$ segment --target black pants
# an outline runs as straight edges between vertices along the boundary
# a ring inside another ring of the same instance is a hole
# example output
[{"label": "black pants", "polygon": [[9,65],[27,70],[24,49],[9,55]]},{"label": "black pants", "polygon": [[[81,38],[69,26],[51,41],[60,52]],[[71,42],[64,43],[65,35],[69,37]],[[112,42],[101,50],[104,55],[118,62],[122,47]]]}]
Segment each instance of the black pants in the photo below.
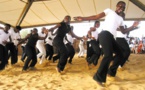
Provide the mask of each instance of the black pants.
[{"label": "black pants", "polygon": [[67,43],[66,45],[68,52],[68,60],[69,58],[68,62],[71,63],[72,63],[72,60],[75,54],[75,52],[74,48],[71,44]]},{"label": "black pants", "polygon": [[[17,49],[15,45],[13,44],[15,43],[8,43],[6,46],[6,47],[8,51],[6,52],[10,51],[9,54],[11,55],[9,55],[11,58],[11,64],[13,64],[17,63],[18,60],[17,55]],[[8,56],[7,60],[8,62],[9,58]]]},{"label": "black pants", "polygon": [[63,44],[63,39],[60,40],[59,37],[55,37],[53,41],[54,48],[55,46],[60,56],[59,61],[57,65],[58,68],[62,71],[63,71],[67,62],[68,54],[67,48],[66,47],[64,43]]},{"label": "black pants", "polygon": [[89,64],[93,64],[92,63],[96,66],[98,62],[99,56],[100,58],[101,51],[99,46],[99,42],[95,40],[91,40],[91,42],[90,42],[93,50],[93,54],[92,55],[88,61]]},{"label": "black pants", "polygon": [[87,63],[88,61],[93,54],[93,50],[91,45],[90,47],[91,44],[90,41],[87,41],[87,53],[86,57]]},{"label": "black pants", "polygon": [[124,57],[121,61],[120,65],[123,66],[128,59],[130,55],[130,49],[128,44],[126,40],[124,39],[126,38],[117,38],[116,41],[119,45],[123,53],[123,57]]},{"label": "black pants", "polygon": [[[97,72],[94,76],[93,78],[95,78],[93,79],[99,82],[106,82],[106,81],[107,71],[109,75],[114,76],[116,75],[116,72],[121,60],[123,55],[122,56],[121,48],[120,50],[119,46],[115,40],[113,36],[110,32],[106,31],[102,31],[99,35],[99,42],[102,46],[104,54],[104,56],[100,65]],[[109,67],[110,63],[113,58],[113,51],[115,54],[115,56],[113,64]]]},{"label": "black pants", "polygon": [[52,46],[48,44],[46,44],[46,58],[49,56],[48,60],[51,60],[54,53],[53,46]]},{"label": "black pants", "polygon": [[[34,67],[37,62],[36,49],[35,49],[35,46],[34,47],[27,45],[25,47],[27,58],[25,62],[24,67],[23,67],[23,70],[27,70],[28,69],[28,67]],[[29,63],[30,63],[30,66]],[[32,60],[32,61],[31,60]],[[31,63],[30,63],[31,62]],[[29,66],[28,65],[29,65]]]},{"label": "black pants", "polygon": [[22,50],[22,53],[21,60],[24,61],[26,57],[25,46],[21,46]]},{"label": "black pants", "polygon": [[4,69],[6,64],[7,64],[7,58],[6,58],[8,55],[6,48],[6,47],[0,44],[0,70],[3,70]]}]

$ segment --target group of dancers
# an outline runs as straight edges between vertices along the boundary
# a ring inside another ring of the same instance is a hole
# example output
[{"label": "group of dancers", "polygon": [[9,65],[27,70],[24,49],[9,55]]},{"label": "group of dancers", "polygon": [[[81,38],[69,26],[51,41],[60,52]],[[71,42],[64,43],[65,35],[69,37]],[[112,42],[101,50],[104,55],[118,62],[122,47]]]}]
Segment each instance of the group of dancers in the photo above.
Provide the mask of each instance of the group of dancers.
[{"label": "group of dancers", "polygon": [[[132,25],[131,27],[124,27],[124,21],[125,15],[124,11],[127,4],[123,1],[119,1],[116,6],[116,10],[114,11],[108,8],[106,9],[101,13],[96,15],[85,17],[77,16],[79,17],[74,17],[74,20],[78,21],[93,20],[97,20],[101,18],[106,17],[105,18],[102,30],[99,34],[96,28],[99,28],[101,22],[97,21],[95,23],[93,28],[92,26],[88,32],[87,37],[88,43],[89,41],[87,52],[87,60],[88,66],[92,65],[92,64],[96,66],[98,62],[98,60],[101,54],[101,48],[103,52],[103,58],[99,67],[93,78],[99,85],[103,86],[106,81],[107,76],[110,77],[115,77],[117,72],[118,67],[123,67],[130,54],[130,50],[126,40],[125,39],[125,34],[133,30],[138,26],[139,22],[140,21],[135,21]],[[69,16],[65,16],[63,21],[59,23],[53,27],[49,29],[43,28],[41,34],[38,33],[36,28],[33,29],[31,33],[27,35],[24,39],[18,38],[13,39],[18,41],[16,45],[17,46],[25,42],[26,42],[25,48],[26,52],[27,58],[24,63],[24,65],[22,71],[25,71],[30,68],[34,68],[37,62],[37,58],[41,57],[40,63],[42,63],[49,53],[49,48],[47,51],[47,48],[54,47],[55,47],[58,53],[58,63],[56,69],[58,73],[60,73],[64,71],[67,61],[68,57],[70,56],[69,64],[70,63],[71,63],[75,52],[73,48],[72,47],[72,40],[68,40],[68,38],[74,37],[81,40],[82,39],[87,39],[85,38],[76,36],[73,32],[73,27],[70,26],[71,17]],[[7,54],[5,46],[9,43],[7,40],[11,35],[9,32],[10,26],[9,24],[5,24],[5,28],[0,28],[0,58],[0,70],[3,70],[7,64],[8,60],[7,58]],[[56,29],[58,29],[57,30],[54,37],[50,37],[49,33],[53,33]],[[36,51],[35,46],[39,49],[39,54],[36,54]],[[44,43],[44,39],[46,41],[46,49],[45,51]],[[18,61],[13,60],[11,63],[14,64]],[[16,27],[16,30],[20,30],[20,26]],[[110,67],[110,61],[114,61],[113,62]],[[51,44],[48,43],[50,42],[46,40],[46,39],[50,40]],[[66,41],[66,43],[64,43],[64,38]],[[51,56],[49,60],[51,60]],[[11,39],[10,42],[12,42]],[[11,57],[12,59],[12,54]]]}]

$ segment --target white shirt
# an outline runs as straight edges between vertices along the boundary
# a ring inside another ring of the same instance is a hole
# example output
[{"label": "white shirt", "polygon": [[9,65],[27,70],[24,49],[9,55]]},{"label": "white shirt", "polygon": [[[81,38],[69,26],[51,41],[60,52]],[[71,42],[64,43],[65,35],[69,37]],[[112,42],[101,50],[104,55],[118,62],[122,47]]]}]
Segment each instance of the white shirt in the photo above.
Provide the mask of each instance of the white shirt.
[{"label": "white shirt", "polygon": [[106,16],[105,19],[103,27],[103,30],[109,31],[113,36],[114,34],[114,38],[116,35],[116,31],[119,26],[123,26],[123,18],[120,16],[116,14],[116,12],[108,8],[109,9],[105,9],[104,12]]},{"label": "white shirt", "polygon": [[96,30],[91,32],[92,36],[93,37],[97,40],[96,41],[98,40],[98,31]]},{"label": "white shirt", "polygon": [[117,33],[116,37],[121,38],[126,38],[127,35],[122,33],[121,31],[117,31]]},{"label": "white shirt", "polygon": [[[39,35],[37,36],[41,37],[45,37],[46,35],[46,34],[41,32],[37,34]],[[39,40],[38,39],[37,44],[40,43],[44,43],[44,40]]]},{"label": "white shirt", "polygon": [[[20,32],[15,32],[13,28],[11,27],[9,31],[8,31],[10,35],[11,39],[15,46],[18,44],[18,40],[16,40],[21,38],[21,37],[19,33]],[[8,38],[8,43],[10,41]]]},{"label": "white shirt", "polygon": [[4,46],[6,45],[2,42],[5,41],[7,41],[8,40],[10,35],[8,35],[10,34],[3,31],[5,30],[0,29],[0,44]]},{"label": "white shirt", "polygon": [[70,34],[66,34],[67,38],[67,40],[69,40],[67,41],[65,39],[65,44],[69,43],[68,42],[69,41],[70,43],[73,44],[73,40],[74,41],[72,36]]},{"label": "white shirt", "polygon": [[[51,32],[48,32],[48,35],[46,39],[45,38],[46,44],[48,44],[52,46],[53,39],[54,39],[55,35],[52,35]],[[48,39],[51,38],[52,40]]]}]

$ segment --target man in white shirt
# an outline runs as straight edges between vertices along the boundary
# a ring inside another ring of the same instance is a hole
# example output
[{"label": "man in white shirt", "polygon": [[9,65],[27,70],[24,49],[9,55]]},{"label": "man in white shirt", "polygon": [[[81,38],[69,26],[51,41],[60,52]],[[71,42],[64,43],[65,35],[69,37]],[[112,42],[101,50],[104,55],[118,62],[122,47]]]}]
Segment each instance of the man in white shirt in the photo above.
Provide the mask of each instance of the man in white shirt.
[{"label": "man in white shirt", "polygon": [[[101,27],[100,26],[100,22],[99,21],[95,21],[94,27],[91,27],[89,31],[88,30],[88,35],[90,39],[91,37],[91,41],[90,41],[92,49],[93,49],[93,52],[90,58],[88,58],[87,62],[88,60],[88,66],[90,66],[92,63],[95,67],[97,65],[98,61],[99,58],[101,53],[99,45],[98,36],[99,32],[98,34],[97,28]],[[90,68],[91,67],[89,67],[89,68]]]},{"label": "man in white shirt", "polygon": [[8,30],[10,29],[11,25],[7,24],[5,24],[5,29],[0,29],[0,70],[6,69],[5,68],[6,63],[7,65],[7,55],[8,57],[7,53],[8,54],[5,46],[7,43],[7,39],[8,39],[10,35],[9,36]]},{"label": "man in white shirt", "polygon": [[67,40],[65,42],[66,48],[67,46],[68,54],[68,63],[71,64],[72,64],[72,60],[75,54],[75,50],[73,46],[73,41],[74,41],[72,36],[71,36],[70,32],[67,34],[66,35]]},{"label": "man in white shirt", "polygon": [[[130,55],[130,51],[131,53],[129,46],[129,44],[128,44],[126,39],[124,39],[128,36],[126,35],[130,32],[127,32],[123,34],[118,27],[117,32],[116,41],[119,45],[123,53],[123,57],[124,57],[121,61],[119,67],[119,69],[123,69],[121,68],[123,67],[125,63],[128,59]],[[125,13],[121,13],[119,14],[124,20],[125,18]],[[126,24],[125,26],[124,24],[124,28],[127,28]],[[133,29],[131,30],[137,29],[137,27]]]},{"label": "man in white shirt", "polygon": [[18,50],[17,46],[20,39],[21,39],[19,31],[21,30],[21,27],[19,26],[14,27],[16,28],[11,28],[9,31],[10,36],[11,40],[12,41],[8,40],[9,42],[6,46],[8,51],[10,51],[8,57],[9,55],[8,60],[10,56],[11,58],[11,64],[13,65],[17,63],[18,59]]},{"label": "man in white shirt", "polygon": [[[116,41],[115,42],[116,31],[119,26],[121,30],[122,33],[127,32],[131,30],[139,24],[139,22],[134,22],[132,26],[128,28],[124,29],[123,25],[123,21],[122,17],[118,15],[118,14],[123,12],[125,9],[126,3],[122,1],[119,1],[116,6],[116,10],[114,11],[110,9],[107,9],[102,12],[102,13],[95,15],[87,17],[74,17],[74,19],[79,21],[86,20],[95,20],[105,17],[105,19],[103,27],[103,31],[100,33],[98,39],[99,37],[99,42],[101,45],[103,49],[104,56],[100,65],[97,72],[94,76],[93,78],[99,85],[104,86],[103,82],[104,84],[106,81],[107,73],[110,78],[110,76],[114,77],[116,76],[116,72],[121,60],[123,55],[122,54],[122,53]],[[110,63],[110,62],[113,58],[113,52],[115,52],[115,56],[113,64],[109,67]]]},{"label": "man in white shirt", "polygon": [[[52,43],[55,36],[55,34],[54,36],[52,32],[48,32],[48,35],[46,39],[45,38],[46,46],[45,44],[46,48],[46,59],[47,57],[49,61],[50,60],[51,60],[54,53],[53,46],[53,44]],[[49,57],[50,58],[48,58],[48,57]]]}]

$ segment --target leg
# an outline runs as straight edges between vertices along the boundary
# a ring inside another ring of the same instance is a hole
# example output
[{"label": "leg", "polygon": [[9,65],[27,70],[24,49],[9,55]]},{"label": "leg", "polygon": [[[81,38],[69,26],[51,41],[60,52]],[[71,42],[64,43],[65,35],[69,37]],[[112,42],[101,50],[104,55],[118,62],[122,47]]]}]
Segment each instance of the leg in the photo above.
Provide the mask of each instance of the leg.
[{"label": "leg", "polygon": [[67,62],[68,55],[66,54],[68,54],[67,49],[64,44],[63,42],[61,43],[57,46],[57,50],[59,51],[60,55],[59,61],[57,67],[62,71],[63,71]]},{"label": "leg", "polygon": [[111,59],[112,61],[113,53],[113,45],[112,40],[114,39],[112,34],[111,34],[107,31],[102,31],[99,36],[99,41],[102,46],[104,54],[104,56],[100,65],[97,72],[94,76],[93,78],[95,78],[93,79],[100,83],[106,82],[106,78],[108,69],[110,64]]},{"label": "leg", "polygon": [[23,70],[27,70],[28,68],[28,66],[31,60],[32,60],[33,54],[33,49],[32,48],[34,47],[26,46],[25,48],[26,50],[27,58],[24,64]]},{"label": "leg", "polygon": [[32,55],[33,53],[32,61],[29,67],[35,67],[35,66],[37,62],[36,49],[34,48],[32,48]]},{"label": "leg", "polygon": [[6,57],[5,53],[6,51],[4,46],[2,45],[0,45],[0,70],[3,70],[5,68],[6,62],[6,58],[4,57]]},{"label": "leg", "polygon": [[100,53],[99,42],[95,41],[97,40],[92,40],[91,43],[93,50],[94,53],[93,54],[90,59],[89,64],[93,63],[95,66],[97,65],[99,57],[100,57]]}]

